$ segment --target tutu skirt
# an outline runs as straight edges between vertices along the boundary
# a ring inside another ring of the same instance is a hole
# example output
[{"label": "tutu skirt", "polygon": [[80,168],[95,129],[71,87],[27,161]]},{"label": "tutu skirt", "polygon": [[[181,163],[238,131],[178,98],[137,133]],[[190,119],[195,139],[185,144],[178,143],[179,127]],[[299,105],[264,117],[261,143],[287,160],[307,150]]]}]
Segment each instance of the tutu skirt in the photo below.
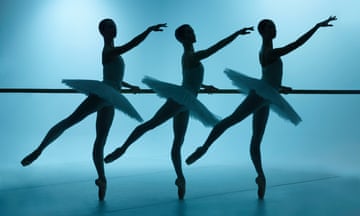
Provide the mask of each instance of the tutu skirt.
[{"label": "tutu skirt", "polygon": [[93,94],[99,97],[114,106],[114,107],[140,122],[143,120],[139,114],[131,104],[120,92],[110,85],[100,81],[94,80],[75,80],[63,79],[62,82],[72,88],[84,94],[88,95]]},{"label": "tutu skirt", "polygon": [[160,81],[150,77],[145,77],[142,81],[157,93],[158,96],[165,98],[169,98],[186,107],[190,111],[190,115],[199,120],[206,126],[213,126],[219,122],[219,118],[213,114],[196,98],[196,94],[193,93],[181,86],[176,85]]},{"label": "tutu skirt", "polygon": [[236,87],[248,94],[253,89],[256,93],[258,95],[269,101],[271,109],[277,113],[281,117],[292,122],[294,125],[298,125],[301,121],[301,118],[291,106],[280,94],[277,90],[267,83],[265,81],[249,77],[241,73],[234,71],[230,69],[225,69],[225,73]]}]

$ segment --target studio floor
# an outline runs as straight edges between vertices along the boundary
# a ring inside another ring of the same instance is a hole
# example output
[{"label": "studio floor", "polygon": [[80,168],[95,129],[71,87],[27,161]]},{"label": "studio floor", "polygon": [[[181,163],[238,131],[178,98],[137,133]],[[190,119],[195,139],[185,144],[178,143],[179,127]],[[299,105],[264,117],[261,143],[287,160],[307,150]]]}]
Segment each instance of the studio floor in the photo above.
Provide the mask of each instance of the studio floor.
[{"label": "studio floor", "polygon": [[183,216],[192,215],[251,215],[284,216],[294,215],[305,216],[332,215],[360,216],[360,178],[333,174],[319,171],[291,170],[273,168],[267,169],[267,188],[265,200],[259,201],[256,194],[255,174],[251,167],[247,168],[233,165],[221,165],[186,167],[187,189],[185,200],[180,202],[177,198],[177,192],[174,184],[175,176],[171,168],[158,167],[151,169],[149,167],[137,166],[130,167],[113,165],[108,167],[108,189],[106,199],[103,203],[97,200],[97,189],[94,183],[94,170],[90,169],[89,164],[65,164],[48,166],[35,165],[25,168],[8,169],[2,171],[0,194],[0,216],[40,216],[44,215],[59,216],[89,216],[102,215],[106,216],[155,215]]}]

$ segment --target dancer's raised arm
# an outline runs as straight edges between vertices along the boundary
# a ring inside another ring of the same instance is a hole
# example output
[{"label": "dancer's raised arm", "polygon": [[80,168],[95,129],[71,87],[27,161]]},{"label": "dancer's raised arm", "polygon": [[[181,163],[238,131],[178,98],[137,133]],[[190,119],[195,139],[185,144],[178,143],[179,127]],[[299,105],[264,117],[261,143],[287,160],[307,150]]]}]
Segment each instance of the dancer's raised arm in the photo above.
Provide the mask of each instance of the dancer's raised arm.
[{"label": "dancer's raised arm", "polygon": [[337,20],[336,16],[330,16],[329,18],[323,21],[318,23],[312,28],[307,32],[295,41],[283,47],[274,49],[270,55],[271,55],[275,58],[285,55],[301,46],[302,45],[321,27],[329,27],[334,25],[330,24],[331,21]]},{"label": "dancer's raised arm", "polygon": [[237,31],[229,36],[221,40],[212,46],[207,49],[198,51],[194,53],[194,57],[197,61],[201,61],[201,60],[206,58],[210,56],[219,50],[227,45],[235,39],[238,37],[236,36],[249,34],[255,29],[252,27],[247,27]]},{"label": "dancer's raised arm", "polygon": [[121,46],[113,47],[113,48],[108,50],[107,53],[108,54],[112,56],[115,55],[120,55],[130,50],[138,45],[143,41],[144,41],[147,36],[153,31],[159,32],[157,31],[163,31],[163,28],[167,27],[167,24],[165,23],[162,24],[159,24],[148,27],[145,31],[140,34],[127,43]]}]

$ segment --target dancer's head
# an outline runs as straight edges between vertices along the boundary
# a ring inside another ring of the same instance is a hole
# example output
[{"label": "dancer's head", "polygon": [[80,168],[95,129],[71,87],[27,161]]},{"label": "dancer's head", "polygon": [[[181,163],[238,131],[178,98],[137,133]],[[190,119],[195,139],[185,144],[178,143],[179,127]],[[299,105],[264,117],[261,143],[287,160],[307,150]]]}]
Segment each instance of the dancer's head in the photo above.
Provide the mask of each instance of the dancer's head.
[{"label": "dancer's head", "polygon": [[269,19],[264,19],[260,21],[258,25],[258,30],[261,36],[265,39],[274,39],[276,36],[276,27],[273,21]]},{"label": "dancer's head", "polygon": [[191,44],[196,42],[196,37],[194,31],[190,25],[189,24],[185,24],[180,26],[175,30],[175,36],[178,41],[183,44],[185,43],[189,43]]},{"label": "dancer's head", "polygon": [[111,19],[107,18],[102,20],[101,20],[98,27],[101,34],[104,38],[108,38],[111,39],[115,38],[117,33],[116,29],[116,25],[114,21]]}]

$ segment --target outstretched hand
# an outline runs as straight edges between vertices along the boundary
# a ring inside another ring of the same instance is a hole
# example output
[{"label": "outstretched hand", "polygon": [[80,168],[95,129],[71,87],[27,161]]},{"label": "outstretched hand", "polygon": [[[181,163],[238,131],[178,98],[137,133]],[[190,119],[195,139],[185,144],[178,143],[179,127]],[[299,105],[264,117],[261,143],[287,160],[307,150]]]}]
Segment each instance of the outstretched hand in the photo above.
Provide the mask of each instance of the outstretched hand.
[{"label": "outstretched hand", "polygon": [[287,94],[293,90],[291,87],[285,86],[281,86],[279,89],[280,93],[282,93]]},{"label": "outstretched hand", "polygon": [[162,23],[164,24],[159,24],[151,26],[149,28],[150,31],[163,31],[163,28],[167,27],[167,23]]},{"label": "outstretched hand", "polygon": [[129,88],[131,89],[130,90],[135,94],[141,92],[141,88],[137,86],[133,86]]},{"label": "outstretched hand", "polygon": [[218,91],[219,89],[212,85],[205,85],[203,84],[202,86],[205,92],[210,93],[208,94],[213,93],[214,93]]},{"label": "outstretched hand", "polygon": [[330,27],[334,25],[330,24],[331,21],[337,20],[337,17],[335,16],[330,16],[329,18],[323,21],[318,23],[317,25],[320,27]]},{"label": "outstretched hand", "polygon": [[252,32],[250,31],[254,31],[254,27],[252,26],[250,27],[246,27],[238,31],[238,34],[242,35],[249,34]]},{"label": "outstretched hand", "polygon": [[133,85],[130,84],[124,81],[122,81],[122,86],[126,88],[129,88],[132,92],[133,93],[135,94],[140,92],[141,91],[140,87]]}]

